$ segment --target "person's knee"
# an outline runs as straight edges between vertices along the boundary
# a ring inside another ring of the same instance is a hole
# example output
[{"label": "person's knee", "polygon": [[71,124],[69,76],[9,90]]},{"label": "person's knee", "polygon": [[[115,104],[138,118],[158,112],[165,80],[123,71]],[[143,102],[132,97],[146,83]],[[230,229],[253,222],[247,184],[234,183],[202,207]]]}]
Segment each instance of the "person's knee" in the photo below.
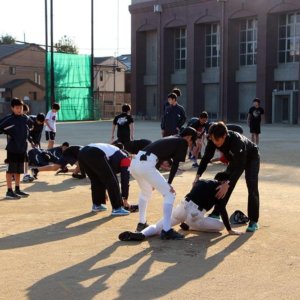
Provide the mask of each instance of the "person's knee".
[{"label": "person's knee", "polygon": [[172,216],[175,219],[181,222],[182,222],[186,219],[187,215],[187,212],[185,208],[186,204],[185,206],[186,201],[184,200],[183,200],[173,209]]},{"label": "person's knee", "polygon": [[165,194],[164,197],[164,203],[167,204],[172,204],[172,206],[175,200],[175,194],[171,192],[169,192]]}]

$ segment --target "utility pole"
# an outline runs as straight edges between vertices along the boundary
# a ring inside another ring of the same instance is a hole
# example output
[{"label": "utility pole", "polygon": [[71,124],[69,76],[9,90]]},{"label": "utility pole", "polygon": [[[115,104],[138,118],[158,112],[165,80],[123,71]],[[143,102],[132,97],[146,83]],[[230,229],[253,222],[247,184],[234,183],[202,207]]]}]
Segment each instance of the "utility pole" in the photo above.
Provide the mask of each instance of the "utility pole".
[{"label": "utility pole", "polygon": [[50,26],[51,44],[51,57],[50,76],[51,86],[50,93],[50,97],[51,103],[52,105],[55,101],[55,97],[54,80],[55,82],[54,73],[54,47],[53,42],[54,44],[53,37],[53,0],[50,0]]},{"label": "utility pole", "polygon": [[[91,96],[92,106],[94,106],[94,0],[91,0],[91,68],[90,72],[91,80],[91,91],[92,95]],[[93,111],[95,114],[95,109]]]},{"label": "utility pole", "polygon": [[225,89],[225,84],[224,80],[225,78],[224,74],[225,68],[225,19],[225,4],[227,0],[218,0],[216,1],[221,3],[221,12],[220,33],[220,64],[219,71],[220,69],[219,88],[220,93],[219,102],[219,119],[222,120],[227,121],[227,109],[225,101],[226,100]]}]

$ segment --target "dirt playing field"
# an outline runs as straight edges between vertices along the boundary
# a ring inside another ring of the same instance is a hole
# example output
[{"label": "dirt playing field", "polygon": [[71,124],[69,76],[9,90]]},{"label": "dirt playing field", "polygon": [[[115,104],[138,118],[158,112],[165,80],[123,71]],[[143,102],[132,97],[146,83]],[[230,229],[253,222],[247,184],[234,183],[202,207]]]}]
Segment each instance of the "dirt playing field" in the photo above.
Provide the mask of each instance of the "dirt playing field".
[{"label": "dirt playing field", "polygon": [[[260,188],[261,207],[260,212],[260,229],[253,234],[247,233],[241,236],[229,236],[225,230],[221,234],[185,232],[185,239],[181,241],[163,241],[157,236],[142,242],[120,242],[117,235],[124,230],[134,230],[138,221],[137,212],[125,217],[110,217],[110,210],[96,214],[91,213],[90,181],[74,179],[68,174],[55,176],[53,172],[42,172],[34,183],[22,184],[21,188],[30,193],[30,198],[18,200],[0,200],[0,299],[30,299],[34,300],[59,299],[206,299],[300,299],[299,217],[300,213],[300,127],[284,125],[263,125],[260,148],[261,153]],[[84,145],[93,142],[110,142],[111,122],[58,123],[57,144],[68,141],[72,144]],[[173,184],[177,194],[177,204],[190,189],[196,172],[187,161],[178,172]],[[229,215],[238,208],[247,214],[247,192],[244,177],[240,178],[228,205]],[[136,125],[136,138],[147,138],[154,140],[160,137],[159,122],[138,121]],[[156,222],[162,216],[162,197],[155,191],[148,210],[148,223]],[[2,135],[0,139],[0,181],[1,195],[5,195],[6,190],[4,157],[6,138]],[[203,178],[212,178],[217,171],[224,169],[223,165],[216,163],[209,166]],[[132,179],[130,189],[130,202],[136,204],[138,195],[137,183]],[[244,126],[245,134],[249,136],[248,128]],[[238,227],[245,232],[246,225]]]}]

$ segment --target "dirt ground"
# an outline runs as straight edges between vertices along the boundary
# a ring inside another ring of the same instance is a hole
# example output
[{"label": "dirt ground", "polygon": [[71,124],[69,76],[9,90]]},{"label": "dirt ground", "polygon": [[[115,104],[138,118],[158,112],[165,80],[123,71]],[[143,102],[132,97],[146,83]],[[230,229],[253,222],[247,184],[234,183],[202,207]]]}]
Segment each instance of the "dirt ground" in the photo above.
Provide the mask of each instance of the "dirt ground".
[{"label": "dirt ground", "polygon": [[[73,179],[70,174],[55,176],[53,172],[41,172],[37,181],[22,185],[22,189],[31,194],[29,198],[18,200],[0,200],[0,299],[142,299],[300,299],[299,223],[300,139],[300,126],[263,125],[260,148],[261,152],[260,191],[261,203],[260,216],[260,229],[253,234],[247,233],[241,236],[229,236],[225,230],[221,234],[185,232],[185,239],[181,241],[161,241],[157,236],[142,242],[118,242],[118,234],[125,230],[134,230],[138,221],[137,212],[125,217],[110,217],[110,211],[95,214],[91,213],[91,201],[89,181]],[[71,144],[86,144],[90,142],[109,142],[112,122],[58,123],[58,144],[68,140]],[[177,173],[173,185],[177,193],[177,204],[190,189],[196,170],[192,168],[190,162],[186,162]],[[247,213],[247,192],[244,177],[240,178],[228,206],[229,215],[238,208]],[[136,122],[136,138],[148,138],[154,140],[160,137],[159,122]],[[148,210],[148,223],[156,222],[162,215],[162,198],[155,191]],[[0,136],[0,180],[1,196],[6,193],[4,158],[5,136]],[[209,166],[203,178],[212,178],[217,171],[224,169],[223,165],[216,163]],[[135,181],[131,181],[130,194],[131,203],[137,203],[138,188]],[[245,132],[249,137],[248,129],[244,126]],[[241,225],[242,232],[247,227]]]}]

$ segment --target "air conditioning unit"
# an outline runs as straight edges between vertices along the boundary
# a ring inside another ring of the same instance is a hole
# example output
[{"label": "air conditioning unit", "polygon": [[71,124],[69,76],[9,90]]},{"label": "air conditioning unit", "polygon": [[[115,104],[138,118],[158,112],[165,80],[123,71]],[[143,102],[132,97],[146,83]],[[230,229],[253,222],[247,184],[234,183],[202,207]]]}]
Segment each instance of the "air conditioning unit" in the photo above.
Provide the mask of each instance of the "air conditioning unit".
[{"label": "air conditioning unit", "polygon": [[162,6],[159,4],[155,4],[154,7],[154,12],[157,13],[161,13],[162,11]]}]

